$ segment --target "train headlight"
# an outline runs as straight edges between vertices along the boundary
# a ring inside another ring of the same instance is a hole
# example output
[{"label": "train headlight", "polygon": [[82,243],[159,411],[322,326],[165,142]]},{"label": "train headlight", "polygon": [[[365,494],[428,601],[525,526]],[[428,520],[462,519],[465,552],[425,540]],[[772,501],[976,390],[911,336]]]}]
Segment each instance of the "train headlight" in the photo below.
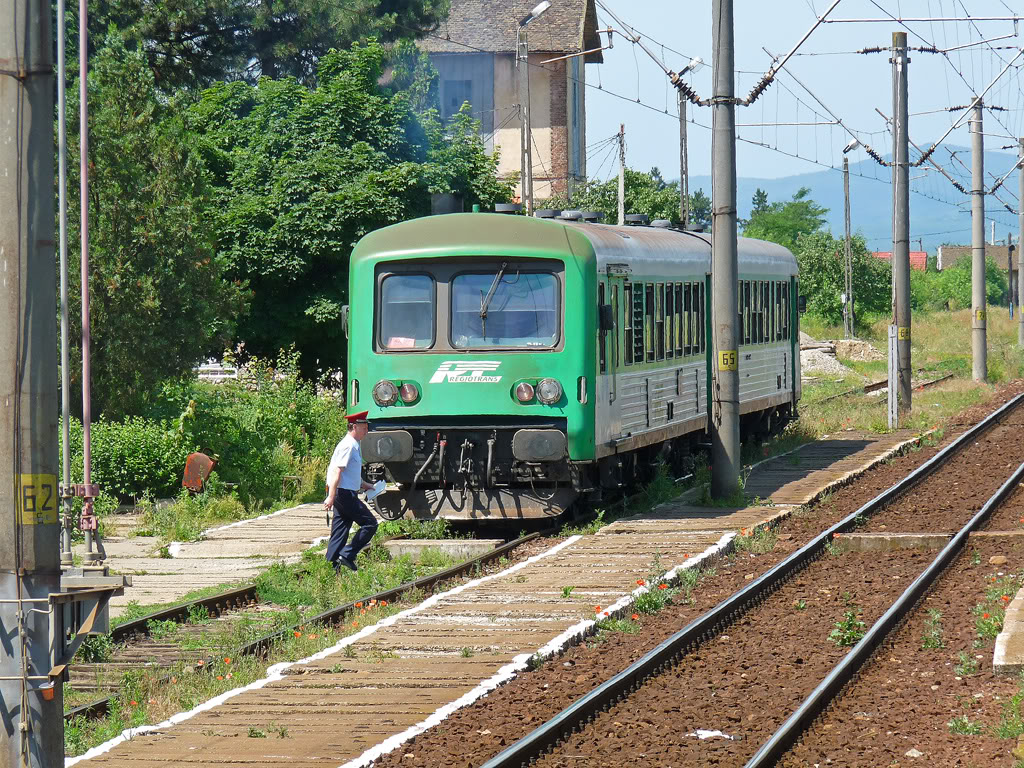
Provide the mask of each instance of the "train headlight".
[{"label": "train headlight", "polygon": [[402,400],[405,404],[410,404],[416,401],[420,395],[419,391],[415,384],[407,382],[400,387],[399,393]]},{"label": "train headlight", "polygon": [[534,396],[534,387],[530,384],[526,382],[520,382],[515,389],[515,397],[522,403],[526,403],[532,400]]},{"label": "train headlight", "polygon": [[536,388],[536,395],[539,401],[548,405],[552,405],[556,403],[561,399],[563,392],[561,385],[557,380],[550,378],[545,378],[540,381]]},{"label": "train headlight", "polygon": [[388,380],[381,380],[373,387],[372,394],[374,400],[379,406],[386,407],[394,404],[399,396],[399,392],[394,383]]}]

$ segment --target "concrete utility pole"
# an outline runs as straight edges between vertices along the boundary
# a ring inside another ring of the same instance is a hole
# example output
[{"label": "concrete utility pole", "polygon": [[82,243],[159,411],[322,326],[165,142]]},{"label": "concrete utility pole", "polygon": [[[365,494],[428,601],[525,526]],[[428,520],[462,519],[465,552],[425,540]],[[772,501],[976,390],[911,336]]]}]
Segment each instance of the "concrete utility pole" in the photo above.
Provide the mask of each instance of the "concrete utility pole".
[{"label": "concrete utility pole", "polygon": [[894,182],[893,186],[894,212],[892,271],[894,304],[893,309],[893,323],[897,328],[898,391],[897,409],[900,416],[911,411],[911,335],[909,233],[909,152],[907,63],[907,32],[894,32],[892,36],[893,56],[894,142]]},{"label": "concrete utility pole", "polygon": [[688,156],[687,141],[686,108],[687,100],[681,92],[677,90],[677,99],[680,127],[680,225],[685,231],[689,222],[688,210],[689,206],[688,195]]},{"label": "concrete utility pole", "polygon": [[1019,138],[1019,165],[1018,170],[1019,192],[1018,196],[1019,220],[1018,251],[1018,269],[1017,294],[1019,315],[1018,336],[1018,346],[1024,349],[1024,303],[1024,268],[1020,267],[1024,259],[1024,138]]},{"label": "concrete utility pole", "polygon": [[618,185],[618,225],[622,227],[625,223],[625,206],[624,197],[625,191],[624,182],[625,160],[625,151],[624,124],[620,124],[620,130],[618,138],[619,146],[619,162]]},{"label": "concrete utility pole", "polygon": [[528,216],[532,216],[533,208],[532,140],[532,131],[530,109],[530,98],[529,55],[527,33],[525,26],[520,26],[518,36],[517,67],[519,71],[520,111],[521,133],[521,177],[520,181],[522,202]]},{"label": "concrete utility pole", "polygon": [[51,686],[50,617],[47,612],[48,594],[60,591],[57,456],[57,353],[53,143],[54,95],[50,4],[14,0],[0,5],[0,109],[4,138],[0,147],[0,265],[0,403],[0,516],[0,619],[4,640],[0,649],[0,763],[9,767],[58,768],[64,761],[61,681]]},{"label": "concrete utility pole", "polygon": [[711,310],[714,377],[710,396],[713,402],[711,431],[712,441],[712,493],[715,498],[728,497],[737,491],[741,464],[739,419],[738,286],[735,125],[733,0],[720,0],[713,5],[712,18],[714,51],[712,108],[713,112],[712,201],[712,303]]},{"label": "concrete utility pole", "polygon": [[973,361],[972,372],[974,381],[987,381],[987,375],[985,264],[984,212],[985,208],[984,193],[983,122],[983,106],[980,100],[974,108],[974,115],[970,122],[972,161],[972,354]]},{"label": "concrete utility pole", "polygon": [[849,167],[848,158],[844,153],[843,162],[844,191],[845,256],[844,261],[845,282],[844,287],[845,296],[844,313],[844,330],[846,339],[853,338],[854,332],[854,319],[853,296],[851,226],[851,216],[849,182]]}]

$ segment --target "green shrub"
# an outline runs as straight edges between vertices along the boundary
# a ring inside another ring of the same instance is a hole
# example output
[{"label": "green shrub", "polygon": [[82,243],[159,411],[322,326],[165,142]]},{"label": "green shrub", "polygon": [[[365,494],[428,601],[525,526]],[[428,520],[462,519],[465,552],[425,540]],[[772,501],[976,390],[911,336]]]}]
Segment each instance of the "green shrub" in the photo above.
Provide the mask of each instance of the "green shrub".
[{"label": "green shrub", "polygon": [[[147,496],[160,497],[174,496],[180,489],[186,458],[195,448],[189,439],[169,423],[137,417],[128,417],[121,423],[102,419],[91,426],[91,453],[92,481],[98,484],[104,492],[123,501]],[[81,422],[72,418],[70,426],[73,480],[82,482],[83,427]]]},{"label": "green shrub", "polygon": [[[218,459],[218,473],[224,482],[237,484],[239,497],[246,505],[277,500],[281,496],[283,477],[297,474],[301,479],[300,497],[321,494],[323,490],[322,478],[315,482],[313,476],[323,467],[346,430],[343,407],[335,398],[318,395],[314,386],[300,381],[297,374],[297,354],[282,353],[276,364],[257,359],[250,362],[243,379],[214,384],[196,381],[174,382],[166,384],[148,415],[157,419],[177,419],[183,434],[202,451]],[[306,460],[320,460],[323,464],[301,465]]]}]

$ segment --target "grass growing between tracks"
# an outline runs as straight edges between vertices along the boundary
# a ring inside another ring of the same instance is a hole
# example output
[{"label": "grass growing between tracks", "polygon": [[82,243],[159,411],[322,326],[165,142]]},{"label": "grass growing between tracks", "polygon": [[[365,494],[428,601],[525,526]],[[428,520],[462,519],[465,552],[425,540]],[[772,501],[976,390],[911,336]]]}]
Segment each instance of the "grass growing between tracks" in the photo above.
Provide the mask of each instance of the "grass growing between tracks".
[{"label": "grass growing between tracks", "polygon": [[[359,607],[345,624],[335,627],[305,625],[272,645],[265,658],[219,654],[211,661],[208,654],[197,654],[195,661],[180,662],[169,669],[146,668],[131,670],[123,675],[119,688],[112,696],[108,715],[98,719],[76,718],[65,724],[65,751],[68,756],[78,755],[116,736],[126,729],[161,722],[176,713],[186,711],[218,695],[264,678],[269,665],[304,658],[336,644],[339,640],[408,606],[384,603]],[[253,727],[277,737],[278,733],[271,722],[253,723]]]},{"label": "grass growing between tracks", "polygon": [[[905,428],[924,431],[969,407],[985,401],[992,394],[992,387],[1024,376],[1024,353],[1017,347],[1019,317],[1011,319],[1005,307],[989,307],[987,314],[987,344],[988,384],[972,382],[971,310],[913,313],[911,352],[915,380],[932,380],[951,373],[954,378],[931,389],[913,391],[913,410],[900,425]],[[886,397],[884,392],[864,394],[859,391],[865,384],[884,379],[887,373],[887,360],[862,361],[839,358],[840,362],[852,370],[849,376],[831,379],[821,377],[805,383],[800,404],[799,432],[810,439],[851,429],[882,433],[887,431]],[[869,341],[882,353],[886,351],[888,319],[883,317],[860,331],[859,338]],[[806,331],[817,339],[842,339],[843,328],[816,323],[812,317],[801,320]]]}]

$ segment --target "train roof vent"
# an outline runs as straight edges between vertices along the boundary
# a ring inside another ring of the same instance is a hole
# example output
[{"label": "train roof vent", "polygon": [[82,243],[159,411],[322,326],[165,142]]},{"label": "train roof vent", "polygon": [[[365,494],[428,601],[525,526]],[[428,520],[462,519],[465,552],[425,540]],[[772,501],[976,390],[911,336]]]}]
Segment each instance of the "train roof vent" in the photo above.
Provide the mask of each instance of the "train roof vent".
[{"label": "train roof vent", "polygon": [[658,219],[651,222],[651,227],[666,228],[671,228],[672,224],[670,220],[662,219]]},{"label": "train roof vent", "polygon": [[576,221],[583,218],[583,212],[578,210],[563,210],[561,213],[561,219],[566,220]]},{"label": "train roof vent", "polygon": [[650,221],[649,216],[645,214],[625,214],[625,224],[634,226],[641,225],[648,225]]},{"label": "train roof vent", "polygon": [[522,209],[522,205],[519,203],[495,203],[495,213],[512,214],[518,214]]},{"label": "train roof vent", "polygon": [[604,219],[605,215],[603,212],[591,211],[583,211],[581,214],[581,218],[586,222],[598,222]]},{"label": "train roof vent", "polygon": [[537,218],[543,218],[547,219],[560,217],[562,211],[558,209],[539,209],[534,212],[534,216]]}]

